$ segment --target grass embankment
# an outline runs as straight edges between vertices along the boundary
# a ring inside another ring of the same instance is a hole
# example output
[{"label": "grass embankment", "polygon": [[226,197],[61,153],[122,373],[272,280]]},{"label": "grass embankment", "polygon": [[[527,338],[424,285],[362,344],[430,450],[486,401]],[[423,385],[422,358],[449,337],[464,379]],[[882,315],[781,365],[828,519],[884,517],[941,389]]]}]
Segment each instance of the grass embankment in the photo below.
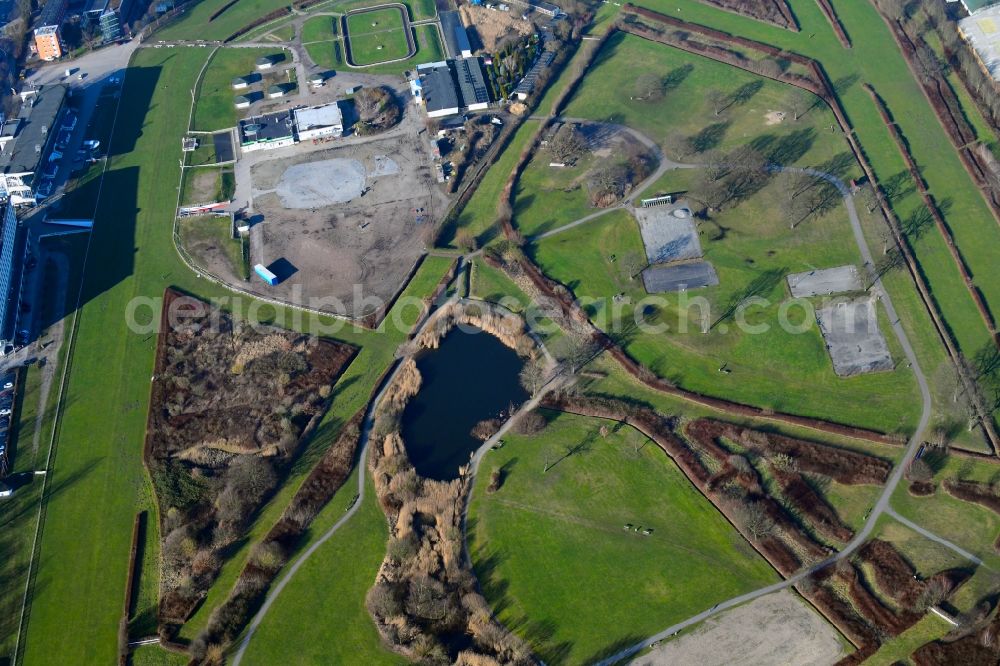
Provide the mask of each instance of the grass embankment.
[{"label": "grass embankment", "polygon": [[[868,93],[861,88],[860,80],[871,84],[887,104],[901,130],[933,196],[944,203],[942,212],[992,311],[1000,313],[1000,282],[988,279],[1000,244],[1000,229],[957,156],[934,113],[914,79],[881,18],[869,2],[849,3],[836,9],[854,46],[848,51],[840,45],[816,4],[807,0],[789,1],[802,29],[796,34],[708,7],[693,0],[640,0],[637,4],[690,21],[782,47],[819,60],[837,88],[840,99],[880,182],[885,183],[906,168]],[[989,342],[989,336],[939,233],[931,227],[914,243],[917,258],[947,323],[963,351],[970,356]],[[914,192],[892,202],[900,217],[906,219],[923,205]]]},{"label": "grass embankment", "polygon": [[[546,412],[548,427],[532,436],[505,435],[504,447],[485,456],[474,486],[469,519],[469,546],[483,590],[502,623],[527,639],[547,663],[590,663],[664,627],[709,608],[715,603],[774,581],[778,577],[661,451],[636,430],[595,419]],[[497,493],[485,492],[493,469],[503,470],[504,480]],[[622,528],[627,523],[654,530],[649,536]],[[602,424],[611,430],[605,438],[598,433]]]},{"label": "grass embankment", "polygon": [[466,229],[475,236],[480,246],[484,245],[497,236],[498,232],[495,226],[499,198],[509,176],[526,144],[538,129],[538,121],[526,120],[518,129],[502,153],[483,178],[461,213],[442,231],[439,244],[452,248],[458,229]]},{"label": "grass embankment", "polygon": [[[280,49],[220,48],[215,54],[206,69],[197,89],[197,98],[193,120],[193,129],[200,131],[215,131],[235,126],[240,113],[234,106],[235,95],[246,94],[262,94],[271,83],[288,81],[284,74],[272,81],[273,75],[265,71],[263,78],[256,68],[256,59],[265,56],[283,56],[283,60],[277,65],[280,67],[291,63],[291,57],[287,52]],[[259,80],[248,88],[240,90],[233,90],[232,81],[236,76],[254,75]]]},{"label": "grass embankment", "polygon": [[301,30],[301,43],[306,44],[311,42],[328,41],[336,38],[339,19],[331,16],[318,16],[309,19],[303,23]]},{"label": "grass embankment", "polygon": [[[376,628],[365,607],[365,596],[375,577],[384,556],[388,530],[369,478],[366,488],[366,495],[357,514],[313,554],[284,589],[251,640],[242,662],[249,666],[280,663],[299,664],[334,663],[401,664],[406,660],[382,648]],[[357,469],[311,525],[310,534],[313,539],[320,537],[342,516],[358,488]],[[288,636],[295,636],[296,650],[288,651]],[[336,627],[338,640],[330,640],[332,627]]]},{"label": "grass embankment", "polygon": [[[153,50],[138,50],[127,73],[121,111],[111,147],[112,160],[98,207],[65,401],[62,405],[51,487],[41,542],[38,574],[28,626],[24,663],[108,663],[114,660],[134,511],[149,509],[153,531],[156,524],[147,478],[140,464],[156,335],[131,333],[124,317],[134,298],[153,299],[153,308],[139,309],[139,320],[159,319],[155,303],[169,285],[205,298],[228,297],[229,291],[196,278],[181,262],[172,246],[170,220],[176,203],[180,150],[177,138],[186,130],[188,97],[177,92],[190,90],[208,52],[200,49]],[[289,480],[258,516],[251,536],[266,533],[305,474],[346,419],[363,405],[404,334],[392,331],[381,334],[344,327],[335,337],[363,348],[334,389],[334,405],[324,422],[323,434],[308,442],[289,472]],[[155,589],[156,555],[144,558],[139,585]],[[294,321],[286,310],[264,305],[260,319],[279,324]],[[69,631],[76,637],[71,641],[52,641]]]}]

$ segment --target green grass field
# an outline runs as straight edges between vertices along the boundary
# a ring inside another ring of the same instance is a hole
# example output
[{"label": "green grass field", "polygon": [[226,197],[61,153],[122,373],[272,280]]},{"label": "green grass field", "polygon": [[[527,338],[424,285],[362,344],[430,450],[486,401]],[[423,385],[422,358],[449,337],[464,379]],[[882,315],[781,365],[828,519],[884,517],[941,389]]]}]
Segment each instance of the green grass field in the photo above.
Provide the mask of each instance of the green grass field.
[{"label": "green grass field", "polygon": [[[836,10],[855,46],[849,50],[842,48],[816,4],[807,0],[789,0],[802,29],[797,34],[708,7],[693,0],[640,0],[639,4],[670,15],[785,48],[821,60],[831,80],[837,83],[839,96],[880,182],[906,169],[867,92],[858,83],[866,80],[882,96],[902,131],[930,189],[939,201],[945,200],[945,218],[986,299],[994,312],[1000,311],[1000,282],[986,278],[996,263],[996,248],[1000,246],[1000,229],[965,170],[882,21],[870,3],[843,3]],[[988,343],[988,334],[938,233],[932,228],[916,244],[917,258],[949,326],[964,351],[971,354]],[[904,220],[921,204],[915,193],[892,204]]]},{"label": "green grass field", "polygon": [[272,11],[288,4],[277,0],[242,0],[229,8],[211,22],[208,18],[230,0],[204,0],[193,5],[175,20],[155,33],[156,39],[167,40],[201,39],[208,40],[223,40],[250,23]]},{"label": "green grass field", "polygon": [[[40,546],[40,563],[26,635],[24,664],[75,663],[109,663],[115,659],[117,627],[127,568],[132,517],[137,510],[151,510],[148,481],[140,462],[156,336],[133,334],[126,325],[125,311],[132,298],[157,299],[169,284],[204,298],[228,296],[228,291],[199,279],[181,263],[172,245],[170,220],[176,203],[180,152],[178,138],[185,130],[190,91],[208,52],[200,49],[138,50],[127,73],[121,111],[111,146],[112,160],[98,207],[66,395],[62,408],[46,518]],[[250,543],[268,530],[310,468],[335,436],[340,425],[363,405],[405,333],[388,328],[376,334],[345,326],[336,336],[362,348],[333,390],[333,405],[316,435],[302,449],[281,489],[255,519],[247,546],[236,555],[245,555]],[[428,259],[411,288],[428,290],[440,277],[445,265]],[[139,586],[156,587],[156,554],[145,559]],[[291,321],[284,311],[264,305],[262,320]],[[71,641],[51,641],[69,632],[76,638]],[[209,599],[220,601],[229,592],[226,588]],[[236,573],[224,568],[230,585]]]},{"label": "green grass field", "polygon": [[[705,146],[723,150],[765,138],[782,147],[777,163],[817,165],[849,149],[843,137],[830,133],[829,128],[835,121],[829,109],[816,105],[795,122],[790,112],[782,122],[767,119],[767,114],[776,111],[787,111],[794,88],[727,65],[620,32],[609,39],[566,107],[563,115],[619,123],[641,131],[658,143],[671,155],[672,149],[668,137],[675,134],[691,138],[708,129],[704,137]],[[659,101],[641,99],[642,91],[636,90],[634,72],[654,74],[673,82]],[[717,115],[708,97],[711,89],[730,96],[742,87],[759,85],[760,89],[742,103],[735,103]],[[698,162],[704,159],[695,156],[684,161]],[[606,93],[613,89],[620,93],[612,95]]]},{"label": "green grass field", "polygon": [[326,16],[318,16],[303,22],[301,34],[301,40],[303,44],[319,41],[328,41],[336,38],[339,21],[336,17]]},{"label": "green grass field", "polygon": [[[534,437],[506,436],[504,447],[485,456],[473,490],[469,519],[469,546],[484,592],[501,621],[526,638],[547,663],[590,663],[662,628],[711,607],[714,603],[776,580],[777,576],[660,450],[635,430],[595,419],[546,412],[551,423]],[[505,477],[499,492],[485,492],[493,469],[503,469]],[[649,537],[622,528],[625,522],[654,529]],[[605,439],[597,432],[603,423],[613,430]],[[561,459],[571,447],[584,448]]]},{"label": "green grass field", "polygon": [[[364,605],[365,595],[373,583],[384,555],[388,530],[369,478],[365,498],[357,514],[313,554],[284,589],[251,640],[243,662],[249,666],[281,663],[302,665],[325,663],[403,664],[405,660],[381,647],[377,630]],[[309,532],[314,538],[320,536],[339,519],[357,491],[357,476],[355,471],[315,520]],[[293,636],[297,647],[293,652],[287,649]],[[334,626],[339,640],[329,640]]]},{"label": "green grass field", "polygon": [[[1000,515],[980,505],[955,498],[939,487],[933,495],[925,497],[914,497],[906,489],[906,483],[901,483],[893,496],[893,506],[899,513],[934,533],[952,541],[966,550],[978,556],[995,569],[1000,567],[1000,557],[992,547],[1000,532]],[[935,481],[939,484],[945,480],[960,478],[994,484],[1000,477],[1000,465],[961,459],[951,455],[943,467],[935,476]]]},{"label": "green grass field", "polygon": [[[629,281],[626,256],[645,253],[636,221],[625,211],[616,211],[529,246],[529,252],[546,274],[568,286],[581,301],[594,303],[585,307],[597,325],[618,336],[627,351],[642,364],[685,389],[786,412],[815,416],[892,432],[909,432],[919,413],[915,381],[904,363],[898,370],[843,379],[837,377],[813,316],[797,307],[788,310],[788,321],[806,330],[788,329],[780,325],[779,313],[788,296],[783,277],[789,273],[861,262],[842,206],[823,217],[807,221],[791,232],[775,204],[782,182],[779,178],[749,200],[718,215],[715,222],[727,230],[722,240],[711,240],[715,227],[702,223],[699,237],[705,256],[719,274],[720,285],[678,294],[664,294],[656,301],[657,314],[648,317],[649,322],[667,324],[668,330],[644,330],[633,326],[635,309],[649,303],[639,277]],[[763,296],[770,303],[746,309],[747,325],[767,324],[763,334],[741,329],[730,320],[703,332],[750,283],[767,270],[779,277]],[[883,315],[879,324],[896,359],[902,358]],[[613,303],[613,295],[627,293],[632,304]],[[727,363],[728,375],[718,372]],[[615,308],[622,312],[616,325]]]},{"label": "green grass field", "polygon": [[324,42],[315,42],[303,44],[310,58],[320,67],[330,70],[339,69],[344,65],[343,54],[343,42],[339,40],[333,40]]},{"label": "green grass field", "polygon": [[547,231],[597,211],[590,204],[586,181],[589,170],[600,160],[591,154],[581,158],[574,165],[561,168],[548,166],[552,160],[549,152],[542,148],[532,159],[525,168],[517,182],[514,199],[514,225],[527,237]]},{"label": "green grass field", "polygon": [[220,48],[215,54],[205,71],[197,91],[197,96],[193,121],[193,129],[201,131],[213,131],[235,126],[240,113],[234,106],[233,101],[236,95],[246,93],[250,90],[260,90],[267,85],[263,82],[258,82],[247,89],[233,90],[232,81],[235,77],[257,73],[255,61],[261,56],[284,54],[282,64],[291,62],[291,56],[286,52],[276,49]]},{"label": "green grass field", "polygon": [[350,44],[351,61],[359,66],[377,64],[406,57],[409,51],[402,15],[398,10],[391,8],[347,16],[347,38]]}]

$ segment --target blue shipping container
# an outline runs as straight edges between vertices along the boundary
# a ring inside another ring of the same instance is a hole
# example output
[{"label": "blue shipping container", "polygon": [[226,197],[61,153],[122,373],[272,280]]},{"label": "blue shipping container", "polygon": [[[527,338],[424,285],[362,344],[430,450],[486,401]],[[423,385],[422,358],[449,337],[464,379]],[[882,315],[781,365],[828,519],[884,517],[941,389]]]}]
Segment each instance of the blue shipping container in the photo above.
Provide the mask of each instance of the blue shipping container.
[{"label": "blue shipping container", "polygon": [[255,272],[267,283],[272,286],[276,285],[278,281],[277,276],[261,264],[257,264],[254,268]]}]

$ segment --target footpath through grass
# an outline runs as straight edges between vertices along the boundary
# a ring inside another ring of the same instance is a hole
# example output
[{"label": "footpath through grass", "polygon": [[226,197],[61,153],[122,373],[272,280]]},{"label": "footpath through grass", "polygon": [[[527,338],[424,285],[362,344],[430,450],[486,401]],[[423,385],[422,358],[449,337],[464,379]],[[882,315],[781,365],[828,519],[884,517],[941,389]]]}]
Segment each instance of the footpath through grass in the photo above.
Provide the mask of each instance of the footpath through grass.
[{"label": "footpath through grass", "polygon": [[[885,24],[869,2],[841,3],[836,9],[854,45],[849,51],[840,45],[815,2],[808,0],[790,0],[790,5],[800,23],[802,32],[794,33],[703,5],[695,0],[640,0],[637,4],[686,20],[785,48],[819,60],[833,82],[849,118],[880,182],[885,182],[906,168],[868,93],[861,88],[861,81],[870,83],[887,104],[906,139],[932,194],[942,204],[943,212],[956,241],[993,313],[1000,312],[1000,281],[989,279],[997,262],[997,249],[1000,245],[1000,229],[957,156],[937,118],[911,74]],[[988,334],[937,230],[931,227],[915,243],[917,258],[947,322],[963,351],[970,356],[990,342]],[[922,206],[915,192],[892,203],[901,218],[906,219]]]},{"label": "footpath through grass", "polygon": [[[469,546],[484,593],[502,623],[529,640],[546,663],[587,664],[726,599],[776,581],[777,575],[693,486],[662,451],[634,429],[597,419],[545,412],[550,421],[546,429],[532,436],[505,435],[504,447],[485,456],[474,486],[469,519]],[[493,470],[502,470],[503,482],[497,493],[486,492]],[[628,524],[653,529],[649,536],[622,527]],[[605,438],[599,434],[601,424],[612,430]]]},{"label": "footpath through grass", "polygon": [[[178,137],[186,130],[191,87],[208,53],[203,49],[138,50],[127,72],[119,116],[111,146],[111,162],[96,217],[65,401],[62,407],[35,588],[26,633],[24,664],[113,663],[134,512],[143,509],[151,511],[151,530],[156,530],[155,512],[141,460],[156,335],[131,331],[126,320],[129,305],[139,298],[138,322],[158,321],[158,300],[168,285],[204,298],[230,298],[229,291],[199,278],[182,264],[173,247],[171,219],[176,202],[180,152]],[[333,407],[324,421],[323,435],[310,439],[291,468],[289,480],[256,519],[253,535],[266,532],[310,467],[336,435],[337,428],[364,403],[405,333],[387,329],[381,334],[347,327],[334,336],[362,349],[335,387]],[[146,557],[139,583],[147,589],[155,588],[156,557]],[[260,312],[262,321],[295,322],[288,311],[265,305]],[[443,267],[436,277],[419,280],[414,289],[427,289],[440,278]],[[430,272],[440,265],[424,263]]]},{"label": "footpath through grass", "polygon": [[[352,663],[378,665],[403,664],[407,661],[383,648],[376,628],[365,607],[365,597],[374,580],[384,556],[388,530],[371,482],[368,478],[365,499],[352,519],[312,555],[283,590],[251,640],[242,662],[248,666],[282,664]],[[310,529],[310,542],[319,537],[342,517],[358,488],[357,469],[314,521]],[[296,650],[288,650],[289,640],[295,640]]]}]

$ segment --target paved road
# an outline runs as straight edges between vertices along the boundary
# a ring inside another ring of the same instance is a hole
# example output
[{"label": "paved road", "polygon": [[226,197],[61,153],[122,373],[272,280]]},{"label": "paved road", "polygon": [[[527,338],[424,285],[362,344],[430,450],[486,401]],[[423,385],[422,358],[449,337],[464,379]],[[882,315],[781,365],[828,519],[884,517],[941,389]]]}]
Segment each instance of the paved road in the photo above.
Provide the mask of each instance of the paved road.
[{"label": "paved road", "polygon": [[957,545],[933,533],[899,514],[891,507],[891,506],[887,506],[885,513],[912,530],[916,531],[923,536],[953,551],[966,559],[970,560],[978,566],[984,565],[982,560],[975,555],[963,549]]},{"label": "paved road", "polygon": [[[921,415],[917,426],[906,446],[903,455],[894,468],[883,490],[864,525],[841,551],[818,563],[804,569],[786,579],[749,593],[724,601],[701,613],[674,625],[600,662],[602,666],[616,663],[632,656],[656,642],[670,638],[678,632],[723,611],[743,603],[792,586],[815,572],[849,556],[867,540],[882,514],[887,513],[896,517],[890,506],[891,497],[919,448],[931,414],[931,399],[928,383],[892,303],[880,280],[871,287],[883,302],[892,328],[914,373],[921,395]],[[842,195],[849,217],[855,241],[862,256],[865,269],[874,270],[874,260],[865,239],[850,190],[841,180],[832,175],[809,169],[772,167],[776,170],[807,172],[822,178],[835,185]],[[952,547],[955,545],[938,538],[934,540]],[[931,534],[921,529],[921,534]]]}]

